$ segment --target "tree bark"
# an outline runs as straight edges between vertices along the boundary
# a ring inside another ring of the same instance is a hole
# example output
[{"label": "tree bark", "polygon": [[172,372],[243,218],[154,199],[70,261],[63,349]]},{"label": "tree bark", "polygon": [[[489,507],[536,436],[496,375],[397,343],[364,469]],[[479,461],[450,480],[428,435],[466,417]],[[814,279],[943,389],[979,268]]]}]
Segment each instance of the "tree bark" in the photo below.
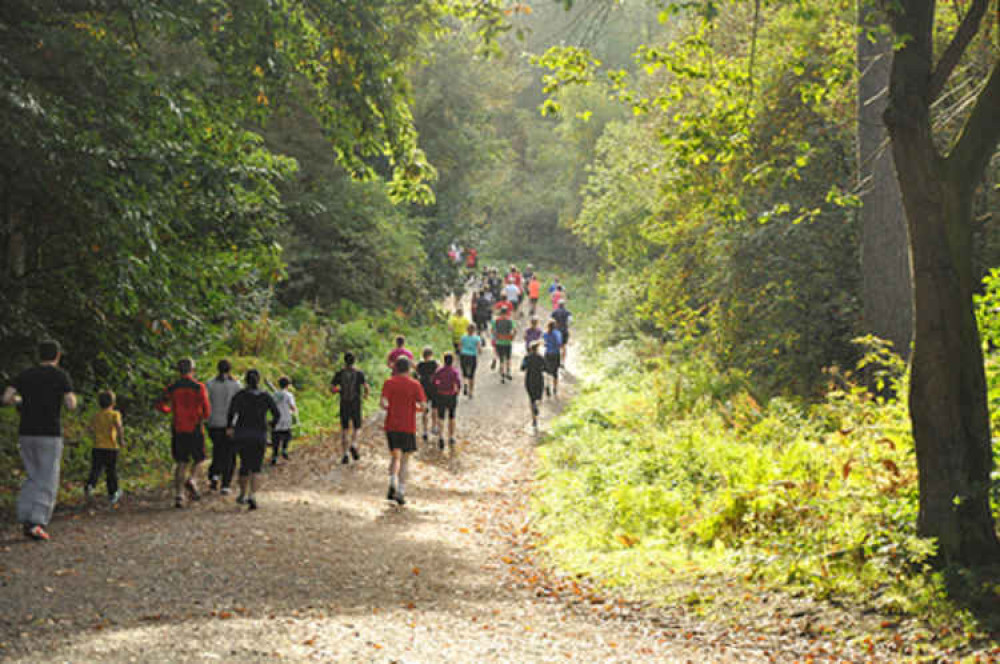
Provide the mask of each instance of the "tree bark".
[{"label": "tree bark", "polygon": [[[940,562],[969,566],[1000,563],[1000,546],[989,504],[990,475],[993,463],[985,375],[980,339],[973,311],[972,224],[972,199],[975,186],[983,178],[983,144],[992,141],[988,153],[996,148],[998,128],[979,124],[995,111],[978,103],[967,124],[978,135],[961,137],[950,158],[941,157],[935,146],[930,117],[933,46],[932,36],[934,3],[923,0],[904,0],[902,9],[894,15],[894,32],[908,37],[906,45],[895,52],[891,75],[890,100],[886,114],[908,225],[914,276],[915,327],[909,404],[918,465],[920,498],[918,532],[937,539]],[[986,96],[979,102],[995,103]]]},{"label": "tree bark", "polygon": [[860,0],[858,6],[857,62],[859,71],[858,90],[858,127],[857,160],[861,205],[860,214],[863,318],[865,331],[892,342],[894,351],[905,359],[909,359],[913,330],[913,301],[910,251],[905,215],[889,138],[883,119],[883,114],[887,105],[892,56],[892,38],[888,33],[869,34],[868,28],[884,24],[868,0]]}]

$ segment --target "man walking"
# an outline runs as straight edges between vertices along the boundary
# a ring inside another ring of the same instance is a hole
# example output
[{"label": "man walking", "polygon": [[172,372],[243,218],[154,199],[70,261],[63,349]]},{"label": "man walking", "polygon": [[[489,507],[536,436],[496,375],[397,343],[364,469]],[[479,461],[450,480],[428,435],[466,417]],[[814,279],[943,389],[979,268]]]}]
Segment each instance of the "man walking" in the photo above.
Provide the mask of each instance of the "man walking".
[{"label": "man walking", "polygon": [[177,367],[180,378],[167,387],[161,400],[157,406],[161,412],[173,414],[171,448],[172,456],[176,464],[174,473],[175,507],[182,508],[184,504],[184,494],[185,488],[191,500],[196,501],[201,499],[195,481],[198,468],[205,458],[203,424],[210,416],[211,408],[207,390],[204,384],[194,379],[195,362],[191,359],[185,358],[178,362]]},{"label": "man walking", "polygon": [[410,360],[401,356],[396,362],[393,376],[384,383],[381,396],[381,407],[387,411],[384,424],[391,456],[389,468],[390,481],[387,496],[387,500],[395,500],[400,506],[405,504],[405,484],[409,455],[417,449],[416,440],[416,414],[426,409],[426,396],[419,382],[408,375],[411,369]]},{"label": "man walking", "polygon": [[40,364],[19,374],[5,391],[2,398],[3,405],[20,404],[19,445],[26,476],[17,501],[17,517],[23,528],[25,536],[37,540],[50,540],[46,528],[51,518],[58,492],[63,444],[61,417],[62,406],[75,410],[77,402],[69,375],[58,366],[62,350],[57,342],[47,339],[37,346]]}]

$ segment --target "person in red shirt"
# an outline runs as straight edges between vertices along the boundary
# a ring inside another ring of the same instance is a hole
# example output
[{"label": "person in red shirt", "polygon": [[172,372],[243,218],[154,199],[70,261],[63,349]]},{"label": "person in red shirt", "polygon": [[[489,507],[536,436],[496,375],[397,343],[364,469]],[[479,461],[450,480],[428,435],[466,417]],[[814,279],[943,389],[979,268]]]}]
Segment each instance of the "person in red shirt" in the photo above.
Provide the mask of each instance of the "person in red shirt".
[{"label": "person in red shirt", "polygon": [[384,428],[386,432],[391,458],[389,468],[390,482],[386,500],[395,500],[400,506],[405,504],[405,481],[409,455],[417,449],[416,440],[416,414],[426,409],[426,396],[420,383],[409,375],[411,366],[409,358],[399,357],[395,362],[394,375],[384,382],[381,397],[381,406],[386,412]]},{"label": "person in red shirt", "polygon": [[162,412],[173,414],[171,452],[176,465],[174,474],[175,496],[175,507],[183,508],[185,488],[192,501],[201,499],[195,481],[197,470],[206,457],[205,452],[203,426],[204,421],[208,419],[211,409],[207,391],[204,384],[194,379],[194,361],[188,358],[179,361],[177,365],[180,378],[166,388],[157,408]]}]

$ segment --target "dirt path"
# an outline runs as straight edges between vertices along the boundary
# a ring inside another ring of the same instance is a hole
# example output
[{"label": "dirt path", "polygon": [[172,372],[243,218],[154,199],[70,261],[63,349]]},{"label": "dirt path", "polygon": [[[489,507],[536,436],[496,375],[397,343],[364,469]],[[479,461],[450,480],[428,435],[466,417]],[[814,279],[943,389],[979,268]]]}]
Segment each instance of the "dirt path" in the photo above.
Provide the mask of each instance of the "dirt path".
[{"label": "dirt path", "polygon": [[[413,465],[406,508],[385,502],[387,452],[378,423],[366,424],[360,464],[340,466],[337,440],[294,450],[291,463],[269,471],[257,513],[246,512],[229,499],[211,495],[187,510],[173,510],[168,496],[143,499],[128,496],[120,510],[57,516],[51,525],[52,542],[39,544],[22,539],[16,527],[9,524],[0,540],[0,659],[11,662],[247,662],[282,661],[390,662],[705,661],[651,636],[645,628],[584,614],[515,586],[505,568],[503,532],[519,519],[523,482],[529,477],[533,443],[521,378],[502,386],[488,367],[482,368],[476,398],[460,402],[459,443],[454,456],[424,444]],[[549,417],[559,405],[550,401],[543,410]]]}]

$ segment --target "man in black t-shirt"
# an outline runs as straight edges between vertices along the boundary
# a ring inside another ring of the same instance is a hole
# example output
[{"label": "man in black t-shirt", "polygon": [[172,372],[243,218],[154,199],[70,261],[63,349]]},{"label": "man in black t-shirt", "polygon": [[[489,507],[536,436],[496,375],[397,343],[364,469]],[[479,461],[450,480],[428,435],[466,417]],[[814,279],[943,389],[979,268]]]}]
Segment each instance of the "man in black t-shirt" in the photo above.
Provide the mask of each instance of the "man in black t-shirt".
[{"label": "man in black t-shirt", "polygon": [[[340,395],[340,413],[342,445],[342,464],[349,463],[348,453],[357,461],[360,457],[357,445],[358,433],[362,425],[362,401],[369,396],[369,386],[363,371],[355,368],[355,355],[348,351],[344,356],[344,367],[336,373],[331,382],[330,387],[331,393]],[[352,424],[353,432],[349,441],[348,434]]]},{"label": "man in black t-shirt", "polygon": [[63,406],[73,410],[77,404],[69,375],[57,366],[62,354],[56,341],[42,341],[38,348],[40,365],[26,370],[19,374],[1,396],[3,405],[20,405],[19,445],[26,475],[17,502],[17,516],[26,536],[38,540],[48,540],[49,536],[45,529],[52,516],[59,486],[61,457],[63,446],[61,412]]}]

